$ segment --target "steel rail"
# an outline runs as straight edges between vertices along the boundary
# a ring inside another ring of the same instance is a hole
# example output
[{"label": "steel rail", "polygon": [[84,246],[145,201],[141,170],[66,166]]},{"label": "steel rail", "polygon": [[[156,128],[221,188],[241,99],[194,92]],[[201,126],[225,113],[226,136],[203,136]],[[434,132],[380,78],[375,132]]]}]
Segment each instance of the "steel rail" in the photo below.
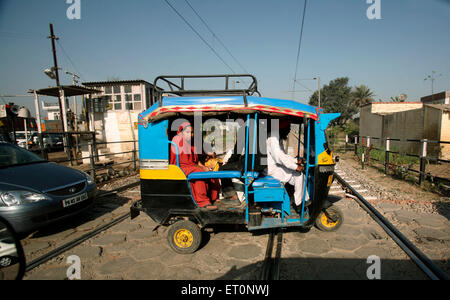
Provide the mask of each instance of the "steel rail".
[{"label": "steel rail", "polygon": [[[106,224],[95,229],[85,234],[80,237],[69,242],[30,262],[26,267],[25,271],[28,272],[42,264],[43,264],[52,259],[73,248],[87,240],[93,237],[115,225],[130,217],[130,211]],[[134,182],[113,190],[102,193],[97,196],[98,198],[108,196],[125,190],[136,186],[140,182]]]},{"label": "steel rail", "polygon": [[42,264],[43,264],[52,259],[71,249],[85,241],[93,237],[103,231],[113,226],[130,217],[130,213],[129,212],[112,221],[86,234],[72,241],[67,243],[40,257],[27,264],[25,271],[28,272]]},{"label": "steel rail", "polygon": [[359,204],[385,231],[416,264],[431,280],[449,280],[450,277],[437,266],[397,229],[366,200],[349,184],[340,176],[334,172],[334,176],[344,188],[347,188],[355,197],[355,199]]},{"label": "steel rail", "polygon": [[[269,234],[265,257],[262,268],[259,280],[279,280],[280,270],[280,263],[282,243],[282,229],[273,229]],[[276,233],[277,235],[277,241],[276,246],[275,257],[272,257],[273,250],[274,246],[274,239]]]}]

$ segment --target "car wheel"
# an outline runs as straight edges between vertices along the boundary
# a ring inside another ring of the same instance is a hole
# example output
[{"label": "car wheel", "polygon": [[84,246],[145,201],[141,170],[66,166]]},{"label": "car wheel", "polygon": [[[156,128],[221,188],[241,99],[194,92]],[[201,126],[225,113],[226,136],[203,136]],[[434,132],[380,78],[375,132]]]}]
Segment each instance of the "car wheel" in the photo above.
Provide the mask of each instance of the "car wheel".
[{"label": "car wheel", "polygon": [[0,267],[7,267],[11,265],[12,264],[12,260],[11,257],[6,256],[1,258],[0,259]]}]

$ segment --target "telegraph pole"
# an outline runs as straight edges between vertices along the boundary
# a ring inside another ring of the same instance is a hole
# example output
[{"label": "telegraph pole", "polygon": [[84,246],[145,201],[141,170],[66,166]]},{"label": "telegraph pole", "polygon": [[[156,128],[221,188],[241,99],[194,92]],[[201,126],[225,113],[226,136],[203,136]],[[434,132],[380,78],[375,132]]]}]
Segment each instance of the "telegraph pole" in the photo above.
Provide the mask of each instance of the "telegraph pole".
[{"label": "telegraph pole", "polygon": [[[75,131],[79,131],[77,129],[77,100],[75,95],[74,98],[74,119],[75,125],[74,127]],[[78,82],[75,78],[80,79],[80,76],[76,75],[74,72],[70,72],[66,71],[65,73],[72,76],[72,85],[76,85]]]},{"label": "telegraph pole", "polygon": [[[78,132],[78,124],[77,111],[77,99],[75,95],[74,98],[74,109],[73,114],[74,120],[73,118],[74,124],[74,128],[73,128],[75,132]],[[75,135],[75,155],[74,155],[76,159],[75,160],[76,164],[78,164],[78,158],[77,160],[79,150],[78,137],[78,135]],[[66,71],[65,73],[69,75],[72,75],[72,85],[76,86],[75,85],[79,82],[75,79],[77,78],[80,79],[80,76],[76,75],[74,72],[70,72]]]},{"label": "telegraph pole", "polygon": [[[428,75],[424,80],[424,81],[429,80],[431,81],[431,92],[432,102],[434,99],[434,83],[435,79],[436,79],[434,75],[436,72],[437,71],[432,71],[431,75]],[[438,77],[440,77],[443,75],[441,74],[440,73]]]},{"label": "telegraph pole", "polygon": [[63,111],[61,97],[61,90],[59,78],[59,74],[57,60],[55,44],[55,40],[56,40],[60,39],[54,35],[53,24],[49,23],[50,29],[50,35],[51,36],[47,37],[51,39],[53,56],[54,64],[54,69],[56,80],[56,84],[58,88],[59,92],[59,96],[58,98],[60,113],[62,129],[63,133],[65,131],[64,120],[65,116],[65,112]]},{"label": "telegraph pole", "polygon": [[320,76],[317,77],[318,81],[318,107],[322,106],[321,105],[321,91],[320,80]]}]

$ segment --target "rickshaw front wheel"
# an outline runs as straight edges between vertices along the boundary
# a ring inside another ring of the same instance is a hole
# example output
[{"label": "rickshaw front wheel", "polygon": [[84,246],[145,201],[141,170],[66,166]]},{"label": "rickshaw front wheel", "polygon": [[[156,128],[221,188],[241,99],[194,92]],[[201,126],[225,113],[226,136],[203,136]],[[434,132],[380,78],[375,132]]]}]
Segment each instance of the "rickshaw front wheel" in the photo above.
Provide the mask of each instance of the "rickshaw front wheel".
[{"label": "rickshaw front wheel", "polygon": [[201,243],[202,236],[201,229],[194,223],[190,221],[186,220],[181,220],[174,223],[169,229],[167,238],[170,246],[176,253],[183,254],[190,254],[195,252],[199,247]]},{"label": "rickshaw front wheel", "polygon": [[315,224],[320,230],[328,232],[332,232],[338,230],[342,224],[344,219],[343,214],[340,209],[334,206],[331,206],[321,211],[315,222]]}]

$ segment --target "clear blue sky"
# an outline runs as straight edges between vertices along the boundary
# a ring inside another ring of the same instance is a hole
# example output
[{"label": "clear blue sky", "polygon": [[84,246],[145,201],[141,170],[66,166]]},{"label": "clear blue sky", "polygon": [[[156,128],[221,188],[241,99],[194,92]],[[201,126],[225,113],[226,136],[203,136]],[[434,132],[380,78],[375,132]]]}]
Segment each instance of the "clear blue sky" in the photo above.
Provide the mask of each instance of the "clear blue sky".
[{"label": "clear blue sky", "polygon": [[[24,94],[29,89],[46,87],[55,84],[42,71],[53,65],[49,36],[49,22],[54,24],[55,33],[60,39],[57,49],[59,64],[62,68],[82,75],[82,81],[101,81],[113,76],[122,79],[142,79],[152,82],[156,76],[163,74],[210,74],[231,72],[173,11],[163,0],[81,0],[81,20],[68,20],[66,0],[0,0],[0,94]],[[369,20],[365,13],[370,4],[363,0],[308,0],[297,78],[310,78],[319,75],[323,85],[340,76],[349,76],[351,86],[365,84],[376,94],[375,98],[388,101],[390,97],[406,92],[409,101],[419,101],[421,96],[431,94],[431,83],[423,80],[433,70],[442,75],[435,80],[434,91],[450,90],[450,0],[381,0],[381,20]],[[303,0],[188,0],[246,69],[257,77],[263,96],[290,99],[294,75],[303,6]],[[179,11],[217,51],[237,74],[244,72],[213,37],[183,0],[169,0]],[[307,102],[312,91],[296,93],[295,100]],[[29,103],[33,111],[32,98],[14,98],[17,104]],[[302,81],[311,90],[316,90],[316,81]],[[62,83],[71,84],[71,77],[60,73]],[[297,85],[298,90],[305,89]]]}]

